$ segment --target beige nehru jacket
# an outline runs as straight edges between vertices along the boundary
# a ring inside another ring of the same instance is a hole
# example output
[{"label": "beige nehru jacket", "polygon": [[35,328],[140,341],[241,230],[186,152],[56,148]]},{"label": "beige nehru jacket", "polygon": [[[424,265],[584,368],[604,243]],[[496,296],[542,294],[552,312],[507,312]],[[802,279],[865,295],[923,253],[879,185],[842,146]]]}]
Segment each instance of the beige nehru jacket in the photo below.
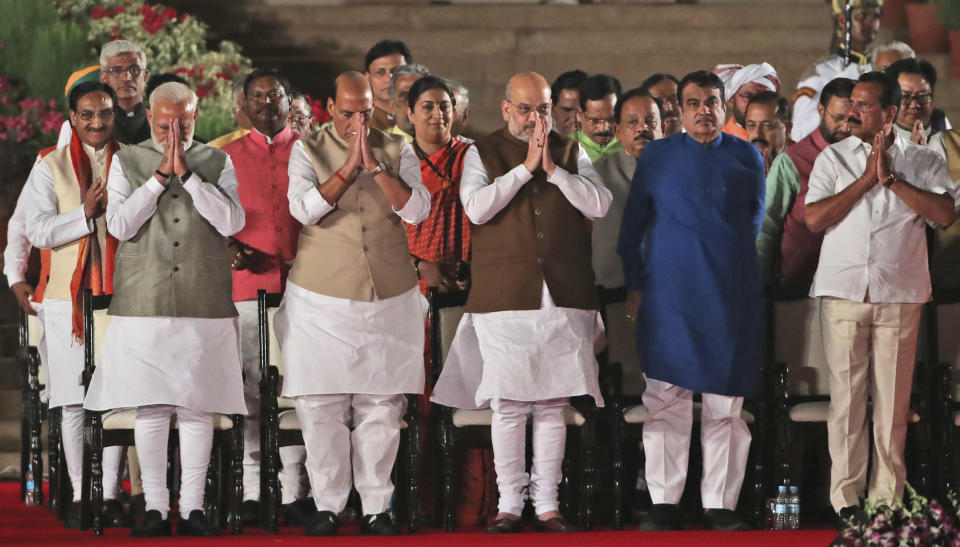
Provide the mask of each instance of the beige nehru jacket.
[{"label": "beige nehru jacket", "polygon": [[[49,169],[53,180],[57,201],[58,214],[70,211],[82,205],[82,199],[79,185],[70,155],[70,146],[65,146],[47,155],[42,160]],[[51,249],[50,258],[50,270],[44,297],[62,300],[72,300],[70,286],[72,278],[77,266],[80,238],[64,245]],[[91,146],[82,145],[89,158],[92,172],[91,183],[99,178],[106,179],[106,150],[97,155]],[[105,241],[106,227],[104,215],[96,218],[97,232],[102,254],[106,248]]]},{"label": "beige nehru jacket", "polygon": [[[385,299],[400,295],[416,286],[417,276],[411,264],[405,229],[400,218],[372,175],[365,171],[347,188],[333,209],[314,224],[304,223],[300,233],[297,255],[289,276],[291,282],[307,290],[332,297],[369,302],[376,298]],[[348,143],[339,137],[334,126],[330,125],[301,140],[320,184],[327,181],[345,162],[349,154]],[[405,144],[403,137],[385,134],[371,127],[368,138],[373,154],[387,172],[397,177],[400,170],[401,152]]]}]

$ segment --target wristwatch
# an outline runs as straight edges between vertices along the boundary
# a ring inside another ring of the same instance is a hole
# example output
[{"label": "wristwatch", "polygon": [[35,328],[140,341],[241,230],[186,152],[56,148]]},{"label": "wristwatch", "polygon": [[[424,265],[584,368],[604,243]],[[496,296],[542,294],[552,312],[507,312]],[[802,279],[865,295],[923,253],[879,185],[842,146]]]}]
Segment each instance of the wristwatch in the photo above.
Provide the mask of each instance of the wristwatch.
[{"label": "wristwatch", "polygon": [[384,170],[383,165],[378,162],[377,167],[374,169],[368,172],[372,175],[370,176],[375,176],[383,172]]}]

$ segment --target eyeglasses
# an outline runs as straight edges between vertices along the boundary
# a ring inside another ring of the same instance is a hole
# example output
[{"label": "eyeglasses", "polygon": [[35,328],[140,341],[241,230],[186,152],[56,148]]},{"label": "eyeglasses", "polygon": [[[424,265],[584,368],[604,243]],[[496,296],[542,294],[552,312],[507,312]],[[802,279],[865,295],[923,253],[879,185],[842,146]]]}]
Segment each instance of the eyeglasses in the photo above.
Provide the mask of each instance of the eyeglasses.
[{"label": "eyeglasses", "polygon": [[90,110],[85,110],[78,112],[78,117],[82,120],[86,122],[92,121],[96,118],[102,121],[108,121],[114,118],[114,109],[104,109],[99,112],[95,112]]},{"label": "eyeglasses", "polygon": [[290,116],[289,118],[292,122],[297,123],[305,123],[314,121],[312,116],[303,116],[297,115],[299,116]]},{"label": "eyeglasses", "polygon": [[132,78],[137,78],[145,69],[138,65],[133,65],[126,67],[118,66],[109,67],[106,72],[112,76],[117,77],[127,74]]},{"label": "eyeglasses", "polygon": [[851,103],[851,108],[861,112],[870,112],[874,109],[876,105],[871,103],[867,103],[862,101],[861,101]]},{"label": "eyeglasses", "polygon": [[603,124],[614,125],[615,121],[613,117],[607,118],[600,118],[586,117],[585,115],[584,120],[592,126],[597,126]]},{"label": "eyeglasses", "polygon": [[518,114],[522,116],[527,116],[535,110],[537,112],[541,115],[546,116],[550,114],[552,105],[549,103],[544,103],[534,107],[525,103],[517,104],[511,102],[513,101],[508,101],[511,105],[515,107]]},{"label": "eyeglasses", "polygon": [[902,94],[901,105],[908,105],[914,101],[920,106],[924,106],[933,102],[933,98],[932,94],[928,93],[923,93],[919,94]]}]

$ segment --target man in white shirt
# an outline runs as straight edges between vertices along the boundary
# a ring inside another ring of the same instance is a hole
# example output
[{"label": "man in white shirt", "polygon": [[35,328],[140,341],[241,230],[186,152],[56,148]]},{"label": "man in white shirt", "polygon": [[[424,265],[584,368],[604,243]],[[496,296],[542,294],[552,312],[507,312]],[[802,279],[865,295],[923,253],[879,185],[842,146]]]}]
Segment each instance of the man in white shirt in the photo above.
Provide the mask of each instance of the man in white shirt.
[{"label": "man in white shirt", "polygon": [[868,436],[866,410],[868,391],[873,404],[874,459],[869,488],[871,497],[887,502],[901,497],[905,485],[904,445],[921,307],[931,296],[924,224],[943,227],[953,223],[956,197],[945,163],[935,152],[907,141],[893,129],[901,99],[900,87],[892,77],[876,71],[861,75],[851,95],[850,126],[851,136],[826,148],[817,158],[810,176],[805,205],[805,221],[812,232],[826,231],[810,296],[821,298],[825,355],[831,372],[828,441],[832,463],[830,501],[841,518],[862,521],[865,516],[858,503],[867,488]]},{"label": "man in white shirt", "polygon": [[[572,395],[590,395],[602,407],[593,345],[601,330],[590,257],[590,236],[585,221],[605,216],[613,197],[602,184],[587,154],[575,141],[552,130],[550,87],[541,74],[523,71],[510,78],[501,107],[505,127],[478,140],[466,153],[460,191],[465,212],[472,222],[472,284],[470,296],[432,399],[447,406],[474,409],[488,404],[493,411],[491,434],[499,493],[499,512],[487,533],[519,533],[527,488],[537,516],[533,526],[539,531],[570,532],[578,530],[560,515],[557,497],[566,432],[563,411]],[[532,416],[533,463],[529,476],[526,472],[525,434],[528,415]]]},{"label": "man in white shirt", "polygon": [[302,225],[297,252],[274,325],[281,348],[284,380],[281,396],[293,397],[307,452],[306,465],[318,511],[305,527],[306,535],[334,535],[337,531],[337,516],[345,507],[352,485],[358,491],[362,504],[361,534],[392,535],[398,532],[387,512],[395,489],[389,478],[396,458],[407,394],[424,392],[423,344],[426,304],[418,289],[416,274],[411,262],[403,223],[420,224],[430,213],[430,195],[421,182],[420,160],[403,138],[369,127],[374,105],[368,81],[359,72],[346,72],[336,80],[335,93],[327,103],[334,122],[295,143],[290,154],[288,195],[290,212]]},{"label": "man in white shirt", "polygon": [[214,414],[245,414],[236,309],[232,300],[231,254],[226,239],[243,228],[246,215],[240,203],[234,167],[227,153],[192,140],[197,111],[197,96],[185,85],[173,82],[160,85],[151,95],[149,112],[151,139],[122,148],[111,165],[106,187],[110,194],[106,212],[108,230],[118,241],[114,287],[103,347],[83,405],[90,410],[136,408],[134,431],[146,504],[145,518],[131,530],[134,537],[171,535],[171,526],[168,517],[170,498],[166,482],[167,444],[172,415],[176,413],[180,447],[181,481],[177,535],[217,536],[218,528],[208,526],[203,511],[204,485],[213,442]]}]

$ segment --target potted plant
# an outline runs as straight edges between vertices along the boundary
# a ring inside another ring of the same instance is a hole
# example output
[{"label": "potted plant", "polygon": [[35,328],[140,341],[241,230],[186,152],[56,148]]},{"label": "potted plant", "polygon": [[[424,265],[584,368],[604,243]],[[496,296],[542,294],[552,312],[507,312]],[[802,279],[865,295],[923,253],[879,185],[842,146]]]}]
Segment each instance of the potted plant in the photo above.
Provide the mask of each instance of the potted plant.
[{"label": "potted plant", "polygon": [[951,69],[953,78],[960,79],[960,2],[953,0],[936,0],[940,20],[948,30],[948,35],[951,54]]},{"label": "potted plant", "polygon": [[906,8],[911,45],[918,54],[935,53],[947,50],[947,34],[946,27],[938,20],[937,5],[926,1],[908,1]]}]

